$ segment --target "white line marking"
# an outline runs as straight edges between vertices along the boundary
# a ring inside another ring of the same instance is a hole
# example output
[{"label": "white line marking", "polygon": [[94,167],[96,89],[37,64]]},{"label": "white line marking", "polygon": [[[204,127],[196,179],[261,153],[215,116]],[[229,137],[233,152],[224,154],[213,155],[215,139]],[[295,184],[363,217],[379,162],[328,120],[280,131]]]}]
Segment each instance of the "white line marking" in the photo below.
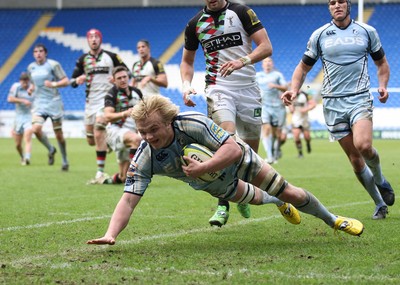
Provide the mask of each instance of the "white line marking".
[{"label": "white line marking", "polygon": [[[10,266],[17,267],[22,267],[26,264],[34,262],[32,261],[37,261],[38,264],[43,263],[39,261],[44,259],[43,266],[48,266],[47,260],[57,257],[63,256],[67,256],[84,252],[95,251],[101,251],[110,247],[108,245],[89,245],[77,249],[71,248],[66,249],[65,251],[54,254],[49,254],[28,256],[12,261]],[[125,245],[130,244],[138,244],[147,241],[160,239],[171,238],[198,233],[203,233],[215,231],[220,229],[216,227],[204,227],[202,228],[194,229],[169,233],[146,236],[142,236],[133,239],[117,241],[117,244]],[[110,216],[100,216],[98,217],[86,218],[50,223],[41,224],[19,227],[11,227],[0,230],[11,230],[15,229],[17,230],[35,228],[46,227],[54,225],[63,225],[78,222],[110,218]],[[272,215],[267,217],[247,219],[225,225],[224,228],[229,228],[239,226],[245,224],[256,223],[283,217],[280,215]],[[371,203],[371,201],[365,201],[332,206],[327,208],[333,209]]]},{"label": "white line marking", "polygon": [[[80,218],[71,220],[67,220],[55,222],[50,222],[46,223],[29,225],[23,226],[17,226],[2,228],[0,228],[0,232],[13,231],[29,229],[48,227],[55,225],[63,225],[81,222],[85,222],[95,220],[105,219],[109,219],[112,217],[109,215],[102,215],[104,216],[92,217]],[[331,206],[330,207],[326,206],[328,209],[332,209],[346,207],[367,204],[372,202],[370,201],[366,201],[362,202],[358,202],[339,205]],[[253,219],[245,220],[242,222],[238,222],[241,223],[246,223],[259,220],[263,222],[265,218],[261,218],[259,219]]]},{"label": "white line marking", "polygon": [[61,225],[75,223],[80,222],[84,222],[89,221],[103,219],[112,217],[110,215],[106,215],[104,216],[93,217],[85,218],[80,218],[72,220],[67,220],[56,222],[51,222],[40,224],[36,224],[24,226],[17,226],[4,228],[0,228],[0,232],[11,231],[23,230],[27,229],[40,228],[47,227],[55,225]]}]

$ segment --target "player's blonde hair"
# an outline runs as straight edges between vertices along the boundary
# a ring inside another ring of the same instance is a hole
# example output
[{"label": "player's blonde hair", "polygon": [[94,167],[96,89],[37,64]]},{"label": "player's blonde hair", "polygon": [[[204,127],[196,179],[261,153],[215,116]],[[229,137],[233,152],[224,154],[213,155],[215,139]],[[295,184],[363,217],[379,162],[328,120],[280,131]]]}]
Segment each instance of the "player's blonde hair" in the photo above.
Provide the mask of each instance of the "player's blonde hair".
[{"label": "player's blonde hair", "polygon": [[147,118],[154,112],[158,112],[163,119],[167,122],[172,122],[179,112],[179,107],[172,103],[170,99],[161,95],[152,95],[146,97],[138,102],[134,107],[132,111],[131,116],[135,121],[140,120]]}]

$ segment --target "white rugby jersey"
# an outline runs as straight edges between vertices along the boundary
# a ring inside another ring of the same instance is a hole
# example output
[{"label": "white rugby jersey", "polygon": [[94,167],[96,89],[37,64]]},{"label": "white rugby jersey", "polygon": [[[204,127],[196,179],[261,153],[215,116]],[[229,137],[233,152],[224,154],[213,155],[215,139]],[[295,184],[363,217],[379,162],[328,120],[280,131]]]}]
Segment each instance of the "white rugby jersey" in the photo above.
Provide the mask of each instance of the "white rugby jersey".
[{"label": "white rugby jersey", "polygon": [[[149,76],[154,77],[160,74],[165,74],[164,65],[158,60],[156,58],[150,57],[151,58],[142,64],[140,60],[134,63],[132,69],[132,75],[135,80],[136,84],[140,83],[140,82],[144,77]],[[144,96],[148,96],[160,93],[160,88],[161,87],[150,81],[141,89]]]},{"label": "white rugby jersey", "polygon": [[305,92],[301,91],[293,102],[294,111],[292,115],[292,124],[295,126],[304,126],[304,123],[308,121],[308,112],[305,113],[301,112],[302,109],[308,106],[308,96]]},{"label": "white rugby jersey", "polygon": [[[86,104],[93,106],[97,106],[98,110],[104,108],[104,98],[108,91],[113,85],[109,80],[112,75],[112,70],[117,66],[123,66],[127,67],[120,57],[116,54],[102,49],[97,57],[89,53],[85,53],[77,60],[75,68],[71,77],[72,80],[83,74],[86,74]],[[76,88],[78,85],[73,82],[72,87]]]},{"label": "white rugby jersey", "polygon": [[307,49],[302,59],[304,63],[312,66],[320,57],[322,62],[324,73],[323,84],[321,94],[323,98],[347,96],[356,95],[362,93],[369,92],[370,86],[370,80],[368,72],[368,54],[370,54],[373,60],[379,60],[385,56],[377,31],[369,25],[352,20],[350,24],[344,29],[339,28],[332,22],[326,24],[313,32],[307,45]]},{"label": "white rugby jersey", "polygon": [[224,8],[217,12],[209,11],[206,7],[202,10],[189,21],[185,30],[185,49],[193,51],[198,49],[199,43],[201,44],[206,62],[206,71],[205,82],[207,86],[216,84],[230,88],[245,88],[255,85],[255,67],[251,64],[233,72],[232,74],[224,78],[219,75],[218,71],[221,65],[228,61],[235,60],[248,55],[252,52],[252,41],[250,37],[252,34],[264,28],[253,10],[244,5],[228,2]]}]

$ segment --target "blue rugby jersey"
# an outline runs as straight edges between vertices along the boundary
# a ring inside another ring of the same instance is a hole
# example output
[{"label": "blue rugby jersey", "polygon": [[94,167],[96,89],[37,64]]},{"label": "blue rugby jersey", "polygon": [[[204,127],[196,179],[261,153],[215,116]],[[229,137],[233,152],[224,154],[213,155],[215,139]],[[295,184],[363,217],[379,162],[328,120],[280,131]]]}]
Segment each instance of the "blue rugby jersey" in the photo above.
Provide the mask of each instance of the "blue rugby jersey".
[{"label": "blue rugby jersey", "polygon": [[312,66],[320,57],[323,65],[324,73],[323,84],[321,94],[323,98],[349,96],[369,92],[370,86],[370,80],[368,72],[368,53],[375,60],[383,59],[384,53],[377,31],[369,25],[352,20],[349,26],[344,29],[339,28],[333,22],[326,24],[313,32],[307,45],[307,49],[303,57],[303,62]]}]

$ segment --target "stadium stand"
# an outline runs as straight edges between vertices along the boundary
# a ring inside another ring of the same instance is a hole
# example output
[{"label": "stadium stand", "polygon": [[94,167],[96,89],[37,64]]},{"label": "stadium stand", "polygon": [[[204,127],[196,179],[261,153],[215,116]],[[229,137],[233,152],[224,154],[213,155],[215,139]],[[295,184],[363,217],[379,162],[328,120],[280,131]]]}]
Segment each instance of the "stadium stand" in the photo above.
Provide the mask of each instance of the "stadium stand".
[{"label": "stadium stand", "polygon": [[[60,61],[70,77],[76,60],[83,52],[87,51],[87,45],[85,37],[87,30],[94,27],[100,29],[103,34],[104,48],[116,50],[130,67],[136,53],[136,42],[143,37],[151,42],[152,56],[160,58],[167,49],[182,33],[187,22],[201,7],[148,7],[146,8],[87,9],[67,9],[54,11],[54,17],[50,22],[47,29],[37,38],[36,42],[42,42],[48,47],[49,57]],[[273,55],[276,67],[283,73],[286,79],[290,80],[293,69],[299,61],[305,49],[308,38],[313,30],[328,21],[329,17],[326,5],[282,5],[264,6],[252,5],[255,11],[266,27],[274,47]],[[399,71],[399,61],[396,56],[398,33],[400,4],[378,4],[370,6],[374,11],[369,21],[379,32],[388,57],[392,72],[390,87],[400,86]],[[31,27],[45,10],[0,10],[0,23],[7,28],[0,31],[0,39],[3,39],[0,51],[2,55],[0,59],[2,65]],[[180,105],[182,112],[189,109],[182,104],[180,86],[179,65],[182,54],[181,46],[165,63],[170,85],[164,92],[164,95],[171,97],[173,101]],[[25,70],[28,64],[33,61],[32,46],[22,59],[8,75],[0,86],[0,110],[13,110],[14,106],[6,102],[7,93],[12,83],[16,81],[21,71]],[[75,89],[69,88],[61,89],[66,111],[82,111],[84,106],[84,86]],[[203,76],[205,67],[201,50],[199,49],[195,64],[195,79],[198,93],[202,93]],[[376,70],[371,60],[370,67],[372,87],[377,87]],[[308,81],[312,82],[318,75],[321,64],[319,63],[309,74]],[[197,110],[205,113],[206,107],[204,99],[199,96],[196,100],[198,105]],[[400,107],[400,100],[392,100],[385,106],[377,104],[377,108],[388,107]],[[351,14],[354,19],[357,15],[357,10],[354,6]],[[257,71],[261,71],[261,64],[256,64]],[[314,127],[323,128],[318,122]]]},{"label": "stadium stand", "polygon": [[0,23],[1,29],[0,36],[0,40],[2,44],[0,46],[0,67],[5,63],[7,59],[18,46],[22,40],[41,15],[41,10],[0,10]]}]

